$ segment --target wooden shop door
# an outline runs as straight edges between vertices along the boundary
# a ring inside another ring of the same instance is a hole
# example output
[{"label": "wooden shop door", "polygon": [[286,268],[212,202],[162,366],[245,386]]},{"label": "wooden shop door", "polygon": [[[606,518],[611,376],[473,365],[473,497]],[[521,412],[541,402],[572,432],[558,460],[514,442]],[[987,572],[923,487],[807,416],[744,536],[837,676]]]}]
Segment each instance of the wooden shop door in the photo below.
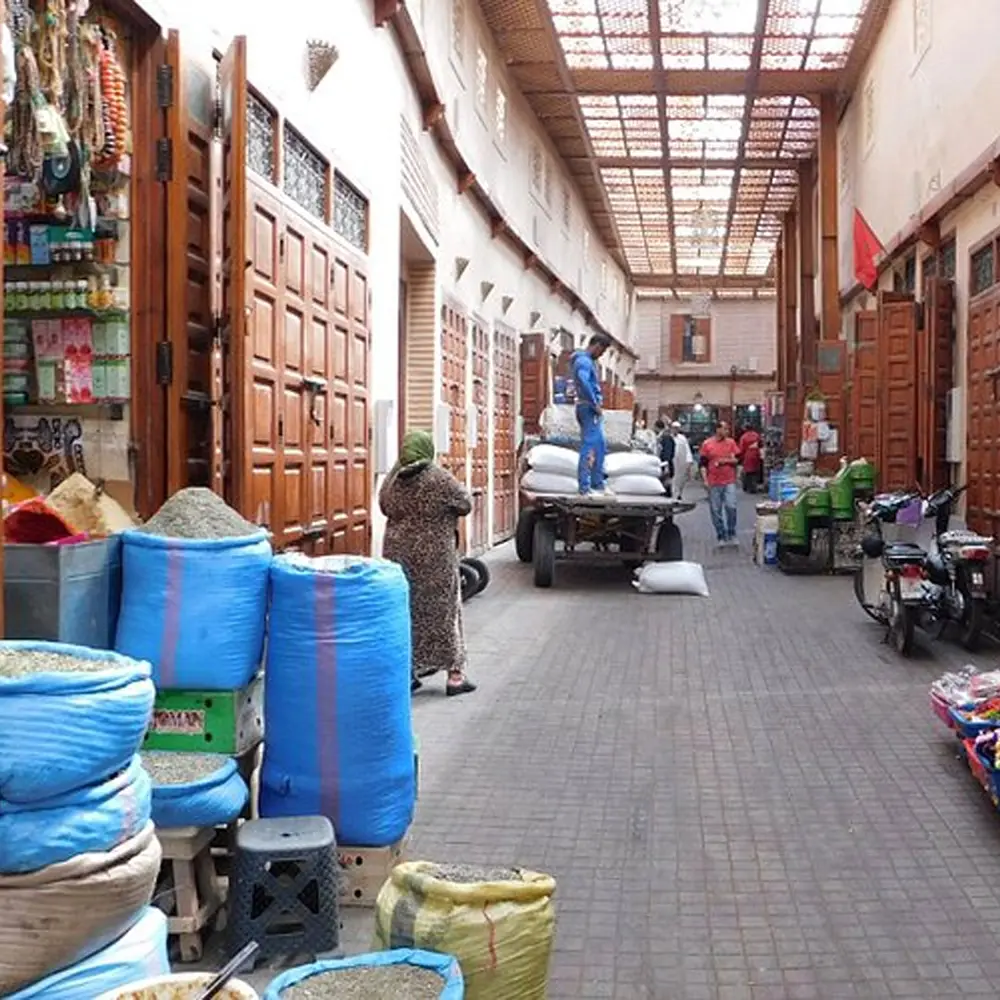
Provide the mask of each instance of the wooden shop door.
[{"label": "wooden shop door", "polygon": [[517,338],[515,330],[500,323],[494,325],[493,362],[493,436],[492,449],[494,506],[493,543],[498,544],[514,534],[516,514],[516,432]]},{"label": "wooden shop door", "polygon": [[879,401],[877,416],[879,454],[876,460],[880,488],[886,491],[915,488],[917,481],[917,459],[916,436],[917,391],[916,312],[913,296],[884,292],[879,295],[878,309],[879,317]]},{"label": "wooden shop door", "polygon": [[946,459],[947,415],[947,394],[953,382],[954,285],[949,279],[929,278],[925,284],[922,327],[918,332],[917,346],[918,354],[918,481],[925,491],[931,492],[948,486],[950,476]]},{"label": "wooden shop door", "polygon": [[[442,372],[440,400],[449,407],[449,424],[450,438],[448,452],[440,456],[440,464],[450,471],[460,483],[468,488],[467,412],[466,405],[469,356],[469,322],[464,312],[455,304],[445,302],[441,312],[440,340],[442,363]],[[466,550],[469,531],[465,518],[460,523],[460,534],[462,551]]]},{"label": "wooden shop door", "polygon": [[971,529],[997,537],[1000,533],[1000,450],[997,443],[1000,438],[1000,401],[998,397],[998,380],[1000,376],[1000,286],[996,286],[972,300],[969,307],[968,334],[967,471],[968,486],[966,519]]},{"label": "wooden shop door", "polygon": [[471,492],[473,508],[470,517],[469,547],[472,553],[479,554],[489,548],[489,458],[490,452],[489,429],[489,392],[491,360],[489,330],[481,320],[474,319],[472,323],[471,348],[472,376],[471,391],[476,420],[476,443],[471,454]]},{"label": "wooden shop door", "polygon": [[850,399],[851,414],[850,425],[849,454],[851,458],[864,458],[873,463],[877,461],[878,452],[877,437],[878,381],[878,313],[866,310],[855,315],[855,345],[852,362],[852,379]]}]

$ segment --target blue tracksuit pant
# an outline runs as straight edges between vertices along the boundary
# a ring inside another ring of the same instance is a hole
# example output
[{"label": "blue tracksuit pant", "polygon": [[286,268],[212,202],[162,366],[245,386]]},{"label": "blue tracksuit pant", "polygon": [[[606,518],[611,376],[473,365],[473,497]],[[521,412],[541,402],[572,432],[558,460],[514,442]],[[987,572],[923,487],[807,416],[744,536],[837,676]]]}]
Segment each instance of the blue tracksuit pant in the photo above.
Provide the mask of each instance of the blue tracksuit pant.
[{"label": "blue tracksuit pant", "polygon": [[589,404],[583,403],[576,406],[576,415],[580,429],[581,439],[580,456],[578,468],[578,485],[581,493],[586,493],[593,489],[602,489],[605,483],[604,464],[606,452],[606,445],[602,417],[598,416],[594,408]]}]

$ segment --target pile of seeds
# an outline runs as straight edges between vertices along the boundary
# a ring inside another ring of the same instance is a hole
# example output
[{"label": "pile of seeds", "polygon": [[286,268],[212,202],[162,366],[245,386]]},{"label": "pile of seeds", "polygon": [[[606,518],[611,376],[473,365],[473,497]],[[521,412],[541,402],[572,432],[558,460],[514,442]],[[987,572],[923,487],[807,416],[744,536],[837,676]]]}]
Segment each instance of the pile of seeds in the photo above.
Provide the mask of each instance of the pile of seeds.
[{"label": "pile of seeds", "polygon": [[205,540],[244,537],[262,530],[246,520],[215,493],[205,487],[189,487],[174,493],[150,520],[140,527],[140,531],[160,537]]},{"label": "pile of seeds", "polygon": [[97,659],[91,660],[53,651],[13,649],[0,647],[0,678],[10,678],[48,672],[71,673],[97,672],[116,668],[116,664],[112,661]]},{"label": "pile of seeds", "polygon": [[281,1000],[438,1000],[444,984],[441,976],[432,971],[412,965],[398,965],[378,967],[361,967],[325,972],[281,991]]},{"label": "pile of seeds", "polygon": [[156,786],[184,784],[200,780],[214,773],[224,766],[228,759],[225,755],[193,752],[150,751],[141,753],[142,764]]},{"label": "pile of seeds", "polygon": [[518,869],[506,868],[492,868],[483,866],[463,865],[436,865],[435,877],[441,880],[457,884],[470,884],[488,882],[519,882],[523,881],[521,873]]}]

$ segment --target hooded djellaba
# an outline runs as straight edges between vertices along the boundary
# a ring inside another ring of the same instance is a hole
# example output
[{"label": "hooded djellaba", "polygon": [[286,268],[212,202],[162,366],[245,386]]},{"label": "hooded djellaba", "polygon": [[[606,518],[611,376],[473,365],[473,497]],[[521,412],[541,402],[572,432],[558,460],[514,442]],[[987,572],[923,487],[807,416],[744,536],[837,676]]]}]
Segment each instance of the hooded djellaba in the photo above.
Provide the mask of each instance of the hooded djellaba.
[{"label": "hooded djellaba", "polygon": [[382,550],[384,557],[402,565],[410,585],[410,605],[413,650],[412,691],[422,687],[422,679],[443,671],[447,673],[446,692],[450,696],[473,692],[477,686],[466,677],[467,657],[463,626],[457,536],[458,520],[471,512],[471,496],[453,475],[436,463],[433,437],[425,431],[407,433],[401,446],[399,460],[389,474],[379,494],[380,509],[388,521]]}]

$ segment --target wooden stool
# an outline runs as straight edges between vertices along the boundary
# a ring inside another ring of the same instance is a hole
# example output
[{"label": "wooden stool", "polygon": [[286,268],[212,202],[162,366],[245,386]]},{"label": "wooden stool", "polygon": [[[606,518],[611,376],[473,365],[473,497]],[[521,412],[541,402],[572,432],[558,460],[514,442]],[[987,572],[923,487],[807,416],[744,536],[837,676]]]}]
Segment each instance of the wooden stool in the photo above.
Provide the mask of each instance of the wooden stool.
[{"label": "wooden stool", "polygon": [[215,827],[184,827],[158,830],[157,835],[163,850],[163,866],[161,870],[161,881],[171,880],[173,885],[174,903],[168,912],[168,934],[178,936],[182,963],[200,960],[203,952],[202,931],[213,919],[225,902],[225,889],[217,876],[211,846],[216,834]]}]

